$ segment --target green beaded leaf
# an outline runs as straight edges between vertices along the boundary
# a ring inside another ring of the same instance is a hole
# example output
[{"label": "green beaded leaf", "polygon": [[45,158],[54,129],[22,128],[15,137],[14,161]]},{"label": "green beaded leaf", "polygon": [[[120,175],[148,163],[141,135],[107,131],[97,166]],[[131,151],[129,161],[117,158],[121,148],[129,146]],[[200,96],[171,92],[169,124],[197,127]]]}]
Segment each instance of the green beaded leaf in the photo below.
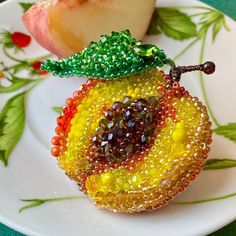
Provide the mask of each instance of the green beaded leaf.
[{"label": "green beaded leaf", "polygon": [[46,70],[53,73],[53,75],[63,77],[82,76],[105,79],[115,79],[121,77],[143,72],[154,67],[162,67],[166,64],[170,64],[170,60],[166,58],[165,52],[154,45],[146,45],[142,42],[134,39],[128,30],[120,32],[113,32],[108,35],[104,35],[100,37],[100,41],[92,43],[80,53],[71,56],[67,58],[56,61],[50,60],[46,60],[41,67],[42,70]]}]

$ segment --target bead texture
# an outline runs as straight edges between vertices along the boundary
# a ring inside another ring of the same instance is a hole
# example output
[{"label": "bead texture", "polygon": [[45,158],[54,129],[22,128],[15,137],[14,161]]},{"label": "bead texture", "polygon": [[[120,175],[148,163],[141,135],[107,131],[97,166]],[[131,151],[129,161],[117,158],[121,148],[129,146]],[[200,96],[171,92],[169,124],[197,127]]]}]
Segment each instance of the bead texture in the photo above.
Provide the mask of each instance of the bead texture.
[{"label": "bead texture", "polygon": [[60,166],[70,178],[76,181],[81,188],[99,208],[106,209],[116,212],[137,212],[155,209],[167,203],[175,196],[186,188],[199,173],[205,163],[212,137],[211,124],[205,106],[195,97],[190,96],[188,92],[176,82],[171,81],[169,77],[156,69],[152,69],[142,74],[138,74],[113,81],[95,80],[91,79],[78,91],[74,93],[73,97],[68,99],[62,115],[57,120],[56,135],[52,140],[53,145],[52,154],[57,157]]},{"label": "bead texture", "polygon": [[166,58],[165,52],[154,45],[144,45],[141,41],[137,41],[133,38],[128,30],[121,32],[113,32],[109,35],[104,35],[100,37],[100,41],[92,43],[80,53],[78,53],[67,58],[61,59],[57,61],[50,60],[46,60],[41,67],[42,70],[46,70],[53,73],[54,75],[62,77],[83,76],[96,78],[109,80],[110,79],[118,79],[121,77],[143,72],[152,68],[163,66],[170,63],[170,60]]}]

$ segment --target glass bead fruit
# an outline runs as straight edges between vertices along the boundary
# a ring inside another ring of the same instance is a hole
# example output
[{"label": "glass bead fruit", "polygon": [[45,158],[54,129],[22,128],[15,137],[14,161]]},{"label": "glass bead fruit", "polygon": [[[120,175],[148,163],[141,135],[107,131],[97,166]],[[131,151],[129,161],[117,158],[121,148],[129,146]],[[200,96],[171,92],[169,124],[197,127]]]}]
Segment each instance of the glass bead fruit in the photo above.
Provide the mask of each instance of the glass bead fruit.
[{"label": "glass bead fruit", "polygon": [[56,135],[52,140],[53,145],[52,154],[57,157],[59,165],[71,179],[77,182],[80,187],[100,209],[106,209],[116,212],[126,212],[130,213],[156,209],[164,205],[185,189],[198,175],[204,166],[212,139],[211,123],[205,107],[196,97],[192,97],[177,81],[173,81],[172,77],[155,68],[141,74],[137,74],[110,81],[90,79],[82,86],[80,90],[75,92],[72,98],[67,99],[66,105],[63,110],[63,114],[57,119]]}]

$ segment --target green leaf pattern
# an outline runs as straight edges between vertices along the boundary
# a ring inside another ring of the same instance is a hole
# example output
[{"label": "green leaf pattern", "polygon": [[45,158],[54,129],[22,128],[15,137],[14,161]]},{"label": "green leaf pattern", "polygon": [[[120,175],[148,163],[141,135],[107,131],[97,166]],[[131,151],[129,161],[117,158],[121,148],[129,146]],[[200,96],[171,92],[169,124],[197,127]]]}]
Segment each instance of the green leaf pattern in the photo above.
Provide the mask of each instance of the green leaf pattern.
[{"label": "green leaf pattern", "polygon": [[209,159],[209,161],[208,159],[204,168],[204,170],[214,170],[225,169],[229,168],[236,167],[236,160],[230,159]]},{"label": "green leaf pattern", "polygon": [[[9,53],[8,48],[14,48],[11,38],[12,33],[5,31],[0,34],[0,46],[2,46],[2,50],[6,57],[16,64],[9,66],[5,66],[5,62],[0,61],[0,95],[3,93],[7,93],[16,92],[17,94],[13,96],[7,101],[5,105],[2,109],[0,113],[0,159],[7,167],[9,159],[11,153],[19,141],[24,130],[25,120],[25,102],[26,94],[39,82],[43,80],[43,77],[39,75],[39,72],[32,66],[34,62],[39,62],[41,59],[48,58],[49,55],[42,56],[23,60],[17,58]],[[26,71],[30,74],[31,78],[25,77],[19,77],[17,74],[22,71]]]},{"label": "green leaf pattern", "polygon": [[222,135],[227,138],[231,140],[232,141],[236,142],[236,123],[229,123],[228,125],[224,125],[220,126],[215,129],[214,130],[215,133],[221,135]]},{"label": "green leaf pattern", "polygon": [[28,204],[23,207],[19,209],[19,213],[20,213],[27,209],[36,207],[44,204],[50,202],[54,202],[70,200],[76,200],[87,199],[87,197],[85,196],[73,196],[69,197],[59,197],[55,198],[41,199],[37,198],[33,199],[21,199],[21,201],[28,203],[30,204]]},{"label": "green leaf pattern", "polygon": [[1,159],[6,166],[7,166],[9,157],[12,151],[18,142],[22,134],[24,129],[25,113],[25,92],[17,95],[11,98],[6,104],[2,110],[0,114],[0,138],[1,136],[0,143],[0,161]]},{"label": "green leaf pattern", "polygon": [[10,86],[7,86],[7,87],[0,84],[0,94],[3,93],[7,93],[15,91],[25,86],[34,82],[36,81],[32,79],[21,78],[17,77],[14,75],[12,75],[12,79],[11,83],[12,82]]},{"label": "green leaf pattern", "polygon": [[[196,26],[196,25],[191,19],[188,15],[176,9],[169,7],[162,7],[160,8],[156,8],[154,14],[152,18],[151,24],[147,33],[150,34],[156,34],[161,31],[162,32],[167,36],[177,40],[183,40],[191,38],[197,35]],[[155,26],[154,24],[156,24],[156,28]]]}]

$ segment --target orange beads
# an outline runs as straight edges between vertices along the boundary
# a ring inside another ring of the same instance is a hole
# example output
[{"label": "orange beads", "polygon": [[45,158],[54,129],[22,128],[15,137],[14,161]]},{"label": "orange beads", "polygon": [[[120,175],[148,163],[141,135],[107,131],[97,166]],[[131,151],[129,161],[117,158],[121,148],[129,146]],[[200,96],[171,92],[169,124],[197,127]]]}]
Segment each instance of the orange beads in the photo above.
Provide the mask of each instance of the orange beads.
[{"label": "orange beads", "polygon": [[95,80],[90,79],[87,85],[83,85],[81,90],[74,92],[74,94],[73,98],[68,98],[66,101],[66,107],[63,108],[63,114],[57,118],[57,125],[58,125],[55,129],[55,131],[58,136],[53,137],[51,141],[52,144],[56,146],[51,149],[51,154],[57,158],[60,154],[61,150],[62,150],[66,149],[65,144],[66,143],[62,141],[67,138],[68,133],[70,130],[70,122],[77,110],[77,106],[80,104],[81,100],[85,97],[88,90],[95,86],[96,82]]},{"label": "orange beads", "polygon": [[55,147],[51,148],[51,154],[56,157],[58,157],[60,154],[60,148],[58,147]]}]

